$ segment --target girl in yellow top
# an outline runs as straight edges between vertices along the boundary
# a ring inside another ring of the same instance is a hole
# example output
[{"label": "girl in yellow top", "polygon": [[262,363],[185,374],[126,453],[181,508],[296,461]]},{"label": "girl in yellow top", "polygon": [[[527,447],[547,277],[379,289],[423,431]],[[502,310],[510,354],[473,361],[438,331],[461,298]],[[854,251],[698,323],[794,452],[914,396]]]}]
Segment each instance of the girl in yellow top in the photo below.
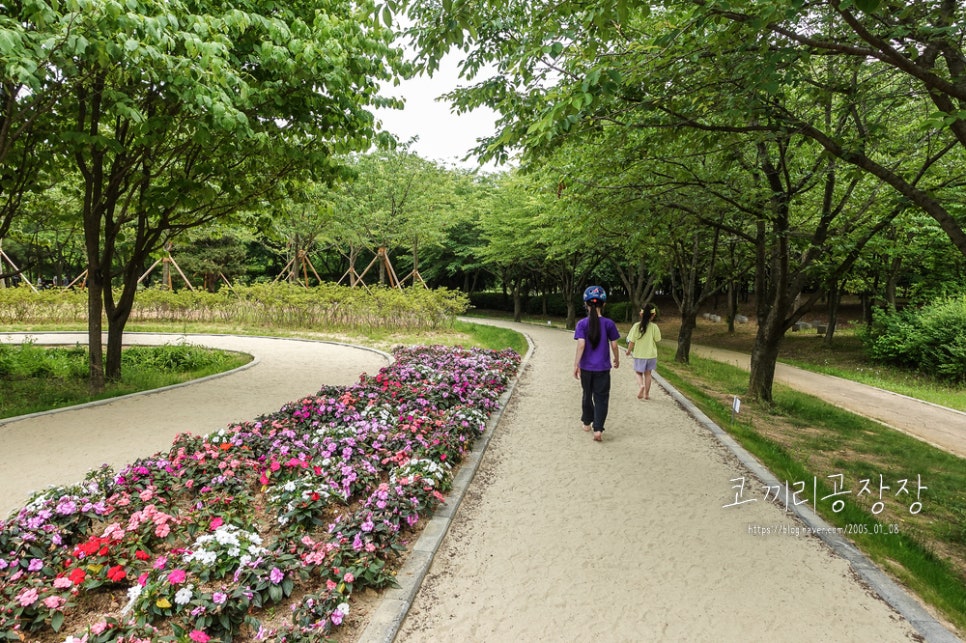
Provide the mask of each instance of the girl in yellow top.
[{"label": "girl in yellow top", "polygon": [[633,325],[628,334],[628,344],[626,354],[633,357],[634,369],[639,385],[638,399],[648,400],[652,377],[652,371],[656,369],[657,359],[657,344],[662,339],[660,330],[653,320],[657,313],[656,307],[652,304],[647,304],[640,311],[641,320]]}]

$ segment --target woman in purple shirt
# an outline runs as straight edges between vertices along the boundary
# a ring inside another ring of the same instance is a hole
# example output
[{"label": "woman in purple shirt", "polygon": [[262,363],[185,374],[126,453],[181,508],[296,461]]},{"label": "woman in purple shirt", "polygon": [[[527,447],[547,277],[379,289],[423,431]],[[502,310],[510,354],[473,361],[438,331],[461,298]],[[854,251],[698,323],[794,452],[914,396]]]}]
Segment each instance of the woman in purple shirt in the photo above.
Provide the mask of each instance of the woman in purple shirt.
[{"label": "woman in purple shirt", "polygon": [[590,431],[593,427],[593,440],[601,441],[608,410],[611,379],[610,374],[611,364],[610,353],[613,353],[613,368],[619,368],[619,351],[617,341],[620,335],[615,323],[608,318],[601,316],[606,300],[606,292],[600,286],[589,286],[584,293],[584,300],[588,315],[577,323],[574,336],[577,341],[577,345],[574,366],[574,377],[581,382],[582,392],[581,420],[585,431]]}]

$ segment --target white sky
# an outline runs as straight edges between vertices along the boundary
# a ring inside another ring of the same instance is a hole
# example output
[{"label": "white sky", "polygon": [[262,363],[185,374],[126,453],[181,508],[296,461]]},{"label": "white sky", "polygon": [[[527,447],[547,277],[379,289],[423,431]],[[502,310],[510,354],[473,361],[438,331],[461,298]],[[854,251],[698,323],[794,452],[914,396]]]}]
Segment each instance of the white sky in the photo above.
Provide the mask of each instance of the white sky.
[{"label": "white sky", "polygon": [[[400,86],[384,88],[384,94],[403,98],[407,106],[402,110],[377,110],[376,115],[383,123],[385,129],[395,134],[403,143],[418,135],[418,140],[412,146],[412,150],[423,158],[440,162],[445,165],[471,169],[480,167],[475,157],[465,161],[460,160],[477,144],[477,139],[494,133],[495,112],[488,109],[480,109],[458,116],[452,112],[449,102],[435,99],[459,85],[469,84],[458,78],[457,57],[447,56],[443,60],[438,71],[430,78],[424,76],[405,81]],[[482,169],[493,170],[495,166],[487,165]]]}]

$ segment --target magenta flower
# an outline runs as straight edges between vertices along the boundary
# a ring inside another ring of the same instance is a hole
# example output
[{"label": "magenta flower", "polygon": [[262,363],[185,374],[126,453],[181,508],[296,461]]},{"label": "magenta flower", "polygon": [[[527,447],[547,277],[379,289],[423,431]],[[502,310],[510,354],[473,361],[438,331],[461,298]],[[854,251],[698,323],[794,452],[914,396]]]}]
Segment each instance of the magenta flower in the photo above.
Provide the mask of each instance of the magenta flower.
[{"label": "magenta flower", "polygon": [[273,567],[270,573],[270,579],[273,584],[277,584],[281,583],[284,578],[284,573],[276,567]]},{"label": "magenta flower", "polygon": [[181,569],[174,569],[169,573],[168,578],[168,582],[171,584],[178,584],[183,583],[186,579],[186,572]]},{"label": "magenta flower", "polygon": [[190,632],[189,637],[193,641],[200,643],[207,643],[211,638],[204,632],[200,630],[195,629]]}]

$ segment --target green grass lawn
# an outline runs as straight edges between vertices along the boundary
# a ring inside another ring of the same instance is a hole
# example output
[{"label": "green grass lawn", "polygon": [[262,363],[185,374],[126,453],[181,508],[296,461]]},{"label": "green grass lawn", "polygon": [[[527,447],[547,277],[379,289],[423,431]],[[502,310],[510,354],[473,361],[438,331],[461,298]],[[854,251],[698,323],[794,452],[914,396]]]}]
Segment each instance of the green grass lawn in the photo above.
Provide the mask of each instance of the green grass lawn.
[{"label": "green grass lawn", "polygon": [[181,383],[239,367],[251,361],[251,356],[224,351],[183,345],[170,345],[151,347],[132,347],[125,350],[122,360],[122,377],[120,381],[108,382],[104,391],[92,395],[88,383],[88,354],[85,346],[43,346],[31,343],[16,345],[0,344],[0,418],[8,418],[100,400]]}]

